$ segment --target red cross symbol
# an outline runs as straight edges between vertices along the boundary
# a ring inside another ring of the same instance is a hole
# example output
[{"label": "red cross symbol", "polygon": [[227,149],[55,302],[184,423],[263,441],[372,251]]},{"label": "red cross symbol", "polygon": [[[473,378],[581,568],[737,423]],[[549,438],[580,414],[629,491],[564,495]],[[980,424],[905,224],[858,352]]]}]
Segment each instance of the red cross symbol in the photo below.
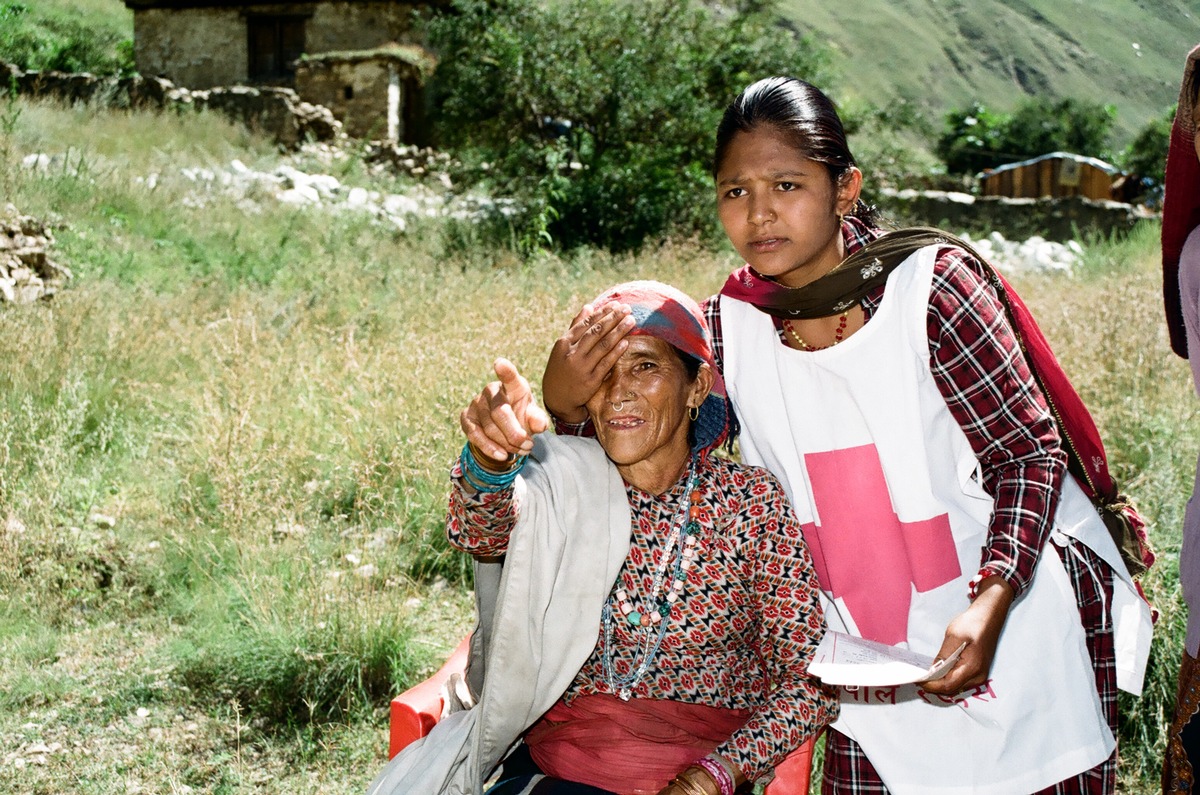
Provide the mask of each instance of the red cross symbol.
[{"label": "red cross symbol", "polygon": [[947,514],[913,522],[901,522],[895,512],[875,445],[804,455],[804,459],[821,525],[805,524],[802,528],[823,589],[836,598],[842,598],[862,637],[891,645],[906,641],[909,609],[914,585],[918,592],[925,592],[959,578],[961,570]]}]

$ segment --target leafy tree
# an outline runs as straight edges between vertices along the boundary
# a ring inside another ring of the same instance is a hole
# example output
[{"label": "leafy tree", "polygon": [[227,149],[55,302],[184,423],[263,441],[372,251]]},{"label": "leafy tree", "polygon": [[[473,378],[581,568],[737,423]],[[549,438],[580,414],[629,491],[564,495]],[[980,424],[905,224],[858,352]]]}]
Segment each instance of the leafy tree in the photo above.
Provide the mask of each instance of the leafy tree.
[{"label": "leafy tree", "polygon": [[946,117],[945,130],[939,138],[935,148],[950,173],[972,173],[998,164],[1008,118],[992,112],[976,101],[969,109],[952,111]]},{"label": "leafy tree", "polygon": [[1115,117],[1114,107],[1087,103],[1071,99],[1053,100],[1038,98],[1025,101],[1010,115],[992,113],[977,103],[965,110],[953,111],[947,115],[944,130],[935,148],[950,173],[974,173],[983,169],[1059,151],[1104,158],[1108,158],[1107,143]]},{"label": "leafy tree", "polygon": [[1122,153],[1120,160],[1124,169],[1133,174],[1146,179],[1152,184],[1161,186],[1165,178],[1165,168],[1171,128],[1175,114],[1175,108],[1173,107],[1163,115],[1150,121],[1135,137]]},{"label": "leafy tree", "polygon": [[673,233],[703,231],[712,225],[710,162],[715,127],[725,106],[745,85],[763,76],[782,73],[821,80],[825,60],[815,47],[778,22],[767,3],[757,1],[719,11],[687,0],[455,0],[452,13],[430,19],[428,33],[441,61],[432,89],[434,134],[439,143],[490,165],[488,177],[498,188],[519,198],[524,210],[518,229],[523,246],[595,244],[620,252]]},{"label": "leafy tree", "polygon": [[1107,142],[1115,117],[1115,107],[1082,102],[1069,98],[1056,101],[1040,98],[1026,101],[1017,108],[1005,128],[1002,146],[1018,160],[1058,151],[1066,151],[1078,154],[1104,158],[1108,157]]}]

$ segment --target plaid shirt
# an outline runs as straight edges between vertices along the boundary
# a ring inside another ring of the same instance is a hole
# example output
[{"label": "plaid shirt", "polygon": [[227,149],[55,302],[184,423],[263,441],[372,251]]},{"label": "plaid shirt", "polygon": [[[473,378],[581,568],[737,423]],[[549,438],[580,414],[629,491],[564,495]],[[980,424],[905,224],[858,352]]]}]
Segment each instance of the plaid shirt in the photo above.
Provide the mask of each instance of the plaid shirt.
[{"label": "plaid shirt", "polygon": [[[994,498],[994,510],[980,567],[1007,580],[1019,596],[1032,579],[1036,561],[1049,533],[1067,463],[1057,428],[1043,395],[1036,384],[998,298],[979,262],[959,248],[942,248],[935,264],[927,319],[932,375],[951,413],[962,428],[980,462],[984,487]],[[847,256],[882,234],[850,217],[842,225]],[[718,365],[723,365],[723,340],[719,301],[715,295],[703,304]],[[884,293],[883,285],[864,298],[862,306],[868,322],[878,308]],[[774,320],[781,344],[786,344],[781,321]]]}]

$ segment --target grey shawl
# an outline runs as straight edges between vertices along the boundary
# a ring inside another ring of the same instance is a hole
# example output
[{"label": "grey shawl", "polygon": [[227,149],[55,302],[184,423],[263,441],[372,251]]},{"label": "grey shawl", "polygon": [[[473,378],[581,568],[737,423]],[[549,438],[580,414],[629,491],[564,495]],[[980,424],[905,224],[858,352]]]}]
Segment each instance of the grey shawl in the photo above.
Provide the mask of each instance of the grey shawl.
[{"label": "grey shawl", "polygon": [[623,481],[595,439],[540,435],[516,485],[519,514],[503,563],[476,563],[476,596],[481,622],[473,638],[470,677],[474,686],[482,679],[477,705],[441,719],[428,736],[408,746],[390,762],[370,786],[368,795],[479,795],[486,780],[525,730],[558,700],[597,645],[603,604],[627,555],[630,542],[630,512]]}]

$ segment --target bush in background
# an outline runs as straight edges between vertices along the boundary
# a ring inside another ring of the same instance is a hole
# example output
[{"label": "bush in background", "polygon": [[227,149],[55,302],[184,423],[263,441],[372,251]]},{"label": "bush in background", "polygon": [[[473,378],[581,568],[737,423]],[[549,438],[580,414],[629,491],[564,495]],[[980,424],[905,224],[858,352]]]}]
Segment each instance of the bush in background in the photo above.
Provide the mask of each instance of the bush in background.
[{"label": "bush in background", "polygon": [[1119,159],[1123,168],[1128,172],[1142,178],[1144,186],[1149,190],[1164,184],[1166,162],[1170,133],[1176,109],[1172,107],[1160,116],[1150,121],[1135,137],[1121,154]]},{"label": "bush in background", "polygon": [[950,173],[971,174],[990,168],[1058,151],[1111,160],[1107,145],[1115,117],[1115,108],[1071,99],[1055,100],[1038,98],[1025,101],[1010,115],[995,113],[976,102],[966,109],[953,111],[947,114],[943,131],[936,144],[936,150]]},{"label": "bush in background", "polygon": [[864,176],[864,200],[871,204],[878,189],[965,190],[962,179],[947,175],[944,165],[930,150],[929,143],[938,136],[935,126],[915,100],[897,97],[880,106],[873,103],[849,102],[837,106],[850,141],[851,149]]},{"label": "bush in background", "polygon": [[523,250],[557,244],[567,248],[590,244],[622,252],[673,234],[692,234],[712,229],[710,161],[713,134],[724,107],[747,83],[770,74],[788,74],[821,81],[824,58],[814,45],[780,23],[768,4],[756,3],[719,11],[683,0],[587,0],[549,4],[525,0],[456,0],[452,13],[429,20],[430,38],[442,58],[433,88],[435,135],[440,145],[458,149],[464,158],[490,167],[475,173],[500,191],[518,197],[525,211],[516,222],[515,240]]},{"label": "bush in background", "polygon": [[129,35],[131,26],[114,18],[97,15],[95,8],[80,8],[88,4],[62,4],[58,2],[24,2],[20,0],[0,1],[0,59],[14,64],[24,70],[54,70],[68,72],[88,72],[100,75],[126,75],[135,72],[133,42]]}]

